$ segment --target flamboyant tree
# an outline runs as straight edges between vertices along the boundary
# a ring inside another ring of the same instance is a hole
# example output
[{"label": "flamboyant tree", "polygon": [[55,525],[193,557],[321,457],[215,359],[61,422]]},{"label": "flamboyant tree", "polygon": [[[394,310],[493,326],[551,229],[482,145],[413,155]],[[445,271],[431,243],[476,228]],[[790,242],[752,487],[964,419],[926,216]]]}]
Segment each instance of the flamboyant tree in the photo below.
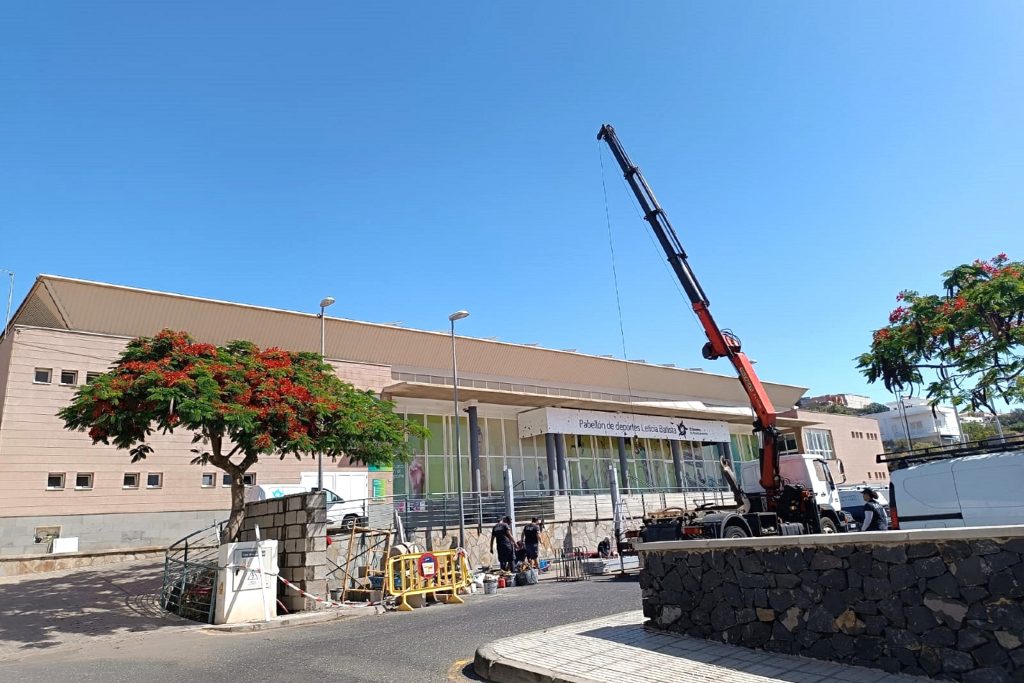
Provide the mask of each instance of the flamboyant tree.
[{"label": "flamboyant tree", "polygon": [[134,463],[155,451],[149,440],[155,432],[169,433],[179,428],[193,433],[192,463],[215,466],[231,476],[231,513],[223,539],[235,540],[244,516],[244,475],[262,456],[297,457],[318,453],[326,457],[345,456],[358,463],[382,466],[409,456],[408,435],[424,436],[424,428],[407,422],[393,411],[393,405],[340,380],[319,354],[289,352],[274,348],[262,350],[249,341],[233,341],[223,346],[195,342],[186,332],[165,330],[154,336],[132,340],[108,372],[79,388],[70,404],[58,412],[67,429],[87,431],[93,443],[110,444],[129,451]]},{"label": "flamboyant tree", "polygon": [[923,387],[933,403],[946,400],[957,406],[986,410],[996,416],[1000,402],[1011,403],[1024,400],[1024,262],[1010,261],[1004,253],[990,260],[961,265],[944,273],[944,295],[923,295],[909,289],[897,294],[898,306],[890,313],[888,325],[874,332],[870,350],[859,357],[859,367],[870,383],[881,380],[889,391],[913,393]]}]

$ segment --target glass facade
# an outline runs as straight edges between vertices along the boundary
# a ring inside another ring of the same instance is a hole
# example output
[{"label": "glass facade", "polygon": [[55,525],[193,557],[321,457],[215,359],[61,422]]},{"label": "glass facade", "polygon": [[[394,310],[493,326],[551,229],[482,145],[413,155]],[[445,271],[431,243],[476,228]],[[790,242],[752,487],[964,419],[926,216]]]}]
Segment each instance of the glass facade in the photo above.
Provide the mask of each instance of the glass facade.
[{"label": "glass facade", "polygon": [[[549,491],[552,485],[549,481],[545,437],[518,438],[518,422],[514,419],[480,417],[479,422],[480,472],[482,492],[502,490],[504,467],[512,468],[517,491]],[[412,462],[394,467],[394,491],[396,495],[417,495],[458,491],[458,474],[455,467],[453,417],[407,413],[407,419],[430,430],[430,437],[412,442]],[[619,467],[618,448],[614,437],[582,435],[555,435],[564,440],[570,487],[578,493],[605,491],[610,487],[608,466]],[[671,489],[675,487],[675,475],[670,442],[666,440],[643,438],[626,438],[629,487],[635,489]],[[725,489],[717,445],[679,441],[684,487],[696,489]],[[756,459],[758,454],[757,438],[752,435],[732,435],[732,452],[734,463]],[[463,490],[473,490],[469,466],[470,458],[468,420],[463,416],[459,425],[463,473]]]}]

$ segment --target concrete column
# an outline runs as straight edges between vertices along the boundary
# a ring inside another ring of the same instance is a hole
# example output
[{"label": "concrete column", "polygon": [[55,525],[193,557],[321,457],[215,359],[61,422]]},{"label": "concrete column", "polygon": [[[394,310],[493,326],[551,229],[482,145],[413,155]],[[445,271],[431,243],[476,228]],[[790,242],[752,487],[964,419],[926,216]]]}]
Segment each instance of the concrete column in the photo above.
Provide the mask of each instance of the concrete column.
[{"label": "concrete column", "polygon": [[470,467],[471,479],[471,491],[475,493],[479,493],[481,489],[480,454],[480,434],[477,405],[471,403],[467,409],[469,426]]},{"label": "concrete column", "polygon": [[629,477],[629,471],[625,438],[621,436],[617,438],[617,446],[619,462],[620,478],[620,487],[621,491],[627,494],[630,492]]},{"label": "concrete column", "polygon": [[557,462],[555,434],[549,433],[545,435],[545,440],[548,476],[547,483],[547,490],[553,495],[557,492],[558,486],[558,481]]},{"label": "concrete column", "polygon": [[565,442],[564,435],[560,434],[555,435],[555,442],[557,462],[558,488],[560,493],[564,495],[567,491],[569,481],[567,460],[565,450]]},{"label": "concrete column", "polygon": [[681,453],[681,446],[679,441],[673,440],[669,440],[673,464],[675,485],[678,492],[683,493],[683,469]]}]

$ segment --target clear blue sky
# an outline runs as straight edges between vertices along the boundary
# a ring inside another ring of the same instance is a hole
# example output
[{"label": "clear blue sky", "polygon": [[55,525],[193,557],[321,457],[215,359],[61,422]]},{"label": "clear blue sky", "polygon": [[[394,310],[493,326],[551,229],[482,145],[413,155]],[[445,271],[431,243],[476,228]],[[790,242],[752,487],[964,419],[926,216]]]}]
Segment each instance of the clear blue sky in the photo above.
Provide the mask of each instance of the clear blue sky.
[{"label": "clear blue sky", "polygon": [[[1002,251],[1024,259],[1024,6],[1015,2],[555,3],[520,3],[40,2],[11,0],[0,16],[0,267],[16,271],[18,301],[39,271],[311,312],[323,295],[335,295],[338,316],[443,330],[449,311],[468,307],[473,316],[459,325],[466,334],[621,355],[596,131],[611,121],[669,213],[723,325],[737,330],[765,379],[807,385],[813,393],[850,390],[886,399],[884,389],[865,385],[850,359],[864,350],[902,288],[936,289],[942,269]],[[730,371],[699,357],[703,338],[606,154],[606,174],[629,357]]]}]

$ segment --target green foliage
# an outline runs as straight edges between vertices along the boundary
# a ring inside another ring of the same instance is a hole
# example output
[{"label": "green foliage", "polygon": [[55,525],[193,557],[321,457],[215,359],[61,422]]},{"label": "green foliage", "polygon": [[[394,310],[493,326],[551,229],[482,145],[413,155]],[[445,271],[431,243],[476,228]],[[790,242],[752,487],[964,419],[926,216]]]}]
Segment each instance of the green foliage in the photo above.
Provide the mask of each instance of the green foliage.
[{"label": "green foliage", "polygon": [[881,381],[889,391],[912,394],[922,386],[933,403],[947,400],[958,406],[982,407],[993,414],[1000,400],[1010,403],[1024,400],[1024,262],[1010,262],[1004,253],[990,260],[961,265],[944,273],[945,295],[924,295],[908,290],[897,295],[900,305],[890,313],[888,325],[874,332],[870,350],[858,358],[858,366],[870,382]]},{"label": "green foliage", "polygon": [[962,422],[962,428],[966,441],[975,441],[989,438],[997,436],[997,432],[996,428],[993,424],[973,422]]},{"label": "green foliage", "polygon": [[858,415],[866,415],[886,412],[890,409],[886,405],[872,401],[868,406],[857,410]]}]

